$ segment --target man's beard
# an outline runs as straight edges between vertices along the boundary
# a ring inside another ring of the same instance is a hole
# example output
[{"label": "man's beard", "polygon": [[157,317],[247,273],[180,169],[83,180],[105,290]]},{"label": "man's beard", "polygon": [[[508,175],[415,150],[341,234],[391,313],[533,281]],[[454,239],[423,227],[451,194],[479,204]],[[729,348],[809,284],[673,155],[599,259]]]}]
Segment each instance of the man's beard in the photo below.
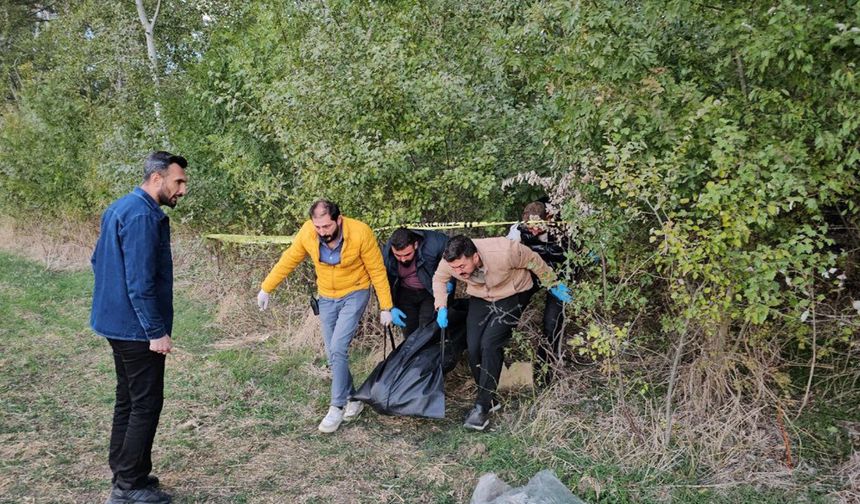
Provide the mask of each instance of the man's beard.
[{"label": "man's beard", "polygon": [[163,190],[159,190],[158,195],[158,203],[161,205],[165,205],[171,208],[175,208],[178,201],[178,196],[174,196],[171,198],[166,195]]},{"label": "man's beard", "polygon": [[320,235],[320,239],[326,244],[330,243],[335,240],[340,236],[341,232],[341,228],[339,225],[336,230],[333,234],[327,235]]},{"label": "man's beard", "polygon": [[415,258],[414,257],[406,261],[400,261],[400,264],[404,267],[410,267],[412,264]]}]

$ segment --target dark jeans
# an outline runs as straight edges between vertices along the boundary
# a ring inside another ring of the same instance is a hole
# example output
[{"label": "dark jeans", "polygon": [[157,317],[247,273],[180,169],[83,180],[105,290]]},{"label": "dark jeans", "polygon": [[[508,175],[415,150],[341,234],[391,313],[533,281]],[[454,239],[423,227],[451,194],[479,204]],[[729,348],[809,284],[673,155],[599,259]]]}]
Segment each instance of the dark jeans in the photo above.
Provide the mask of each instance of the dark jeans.
[{"label": "dark jeans", "polygon": [[433,295],[426,290],[415,290],[402,286],[397,289],[397,297],[394,301],[396,306],[406,314],[406,325],[403,329],[403,336],[407,337],[418,328],[426,326],[430,322],[435,320],[436,315],[434,307],[434,300]]},{"label": "dark jeans", "polygon": [[[538,347],[537,355],[541,363],[546,363],[555,361],[559,351],[559,347],[563,326],[563,319],[564,311],[563,302],[547,291],[545,302],[542,327],[542,332],[545,340]],[[536,287],[524,293],[524,308],[528,303],[536,292],[541,288],[536,283]]]},{"label": "dark jeans", "polygon": [[[554,378],[554,366],[557,362],[560,355],[560,346],[563,329],[564,306],[560,300],[550,293],[546,291],[542,328],[542,332],[544,339],[538,346],[537,355],[539,366],[535,368],[535,380],[542,385],[548,385]],[[541,288],[535,281],[535,286],[524,294],[524,308],[536,292]]]},{"label": "dark jeans", "polygon": [[537,354],[541,362],[550,362],[554,363],[558,358],[560,350],[559,346],[562,334],[564,310],[563,302],[547,291],[546,297],[543,321],[543,333],[545,342],[539,346]]},{"label": "dark jeans", "polygon": [[477,404],[489,408],[494,393],[497,388],[502,369],[504,348],[510,340],[528,298],[528,293],[522,293],[493,302],[474,297],[470,298],[466,326],[467,331],[466,336],[470,368],[478,388]]},{"label": "dark jeans", "polygon": [[467,346],[466,337],[466,322],[469,305],[469,299],[454,299],[449,296],[448,311],[448,317],[449,325],[445,332],[446,336],[445,341],[445,354],[443,362],[443,372],[447,373],[455,368]]},{"label": "dark jeans", "polygon": [[113,474],[113,483],[120,489],[132,489],[143,488],[152,468],[151,451],[163,403],[165,356],[149,350],[149,343],[140,341],[127,341],[108,339],[113,351],[117,379],[116,398],[109,452],[109,464]]}]

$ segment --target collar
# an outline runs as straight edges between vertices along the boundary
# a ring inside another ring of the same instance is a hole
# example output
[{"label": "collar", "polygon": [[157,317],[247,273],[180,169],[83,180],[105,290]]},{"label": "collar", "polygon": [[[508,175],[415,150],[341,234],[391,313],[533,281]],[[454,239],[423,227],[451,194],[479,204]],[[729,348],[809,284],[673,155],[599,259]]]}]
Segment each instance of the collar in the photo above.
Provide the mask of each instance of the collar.
[{"label": "collar", "polygon": [[134,188],[132,194],[142,199],[153,212],[157,213],[161,217],[166,217],[166,215],[156,201],[145,191],[139,186]]}]

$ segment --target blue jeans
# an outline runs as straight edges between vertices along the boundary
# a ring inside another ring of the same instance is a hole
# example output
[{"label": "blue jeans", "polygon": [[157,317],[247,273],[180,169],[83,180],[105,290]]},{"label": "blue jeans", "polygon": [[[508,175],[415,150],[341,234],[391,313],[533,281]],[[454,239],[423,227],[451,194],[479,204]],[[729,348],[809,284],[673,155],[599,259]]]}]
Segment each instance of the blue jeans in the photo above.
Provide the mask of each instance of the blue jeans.
[{"label": "blue jeans", "polygon": [[349,369],[348,355],[349,347],[370,298],[370,289],[364,289],[352,292],[340,298],[332,298],[320,297],[319,302],[321,329],[324,340],[327,357],[332,374],[331,397],[331,406],[343,407],[354,392],[352,376]]}]

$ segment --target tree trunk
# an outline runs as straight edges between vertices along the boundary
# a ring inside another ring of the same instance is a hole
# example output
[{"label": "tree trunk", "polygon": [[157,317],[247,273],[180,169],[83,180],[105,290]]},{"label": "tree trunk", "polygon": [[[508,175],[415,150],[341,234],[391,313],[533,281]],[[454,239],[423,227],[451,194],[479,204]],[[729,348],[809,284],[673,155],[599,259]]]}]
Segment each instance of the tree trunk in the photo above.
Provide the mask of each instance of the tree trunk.
[{"label": "tree trunk", "polygon": [[167,136],[161,113],[160,96],[160,82],[158,70],[158,59],[154,36],[154,28],[159,14],[160,8],[161,0],[157,2],[154,13],[151,19],[148,18],[143,4],[143,0],[135,0],[137,10],[141,24],[144,29],[149,66],[155,92],[155,97],[153,105],[157,128],[162,139],[167,143]]}]

